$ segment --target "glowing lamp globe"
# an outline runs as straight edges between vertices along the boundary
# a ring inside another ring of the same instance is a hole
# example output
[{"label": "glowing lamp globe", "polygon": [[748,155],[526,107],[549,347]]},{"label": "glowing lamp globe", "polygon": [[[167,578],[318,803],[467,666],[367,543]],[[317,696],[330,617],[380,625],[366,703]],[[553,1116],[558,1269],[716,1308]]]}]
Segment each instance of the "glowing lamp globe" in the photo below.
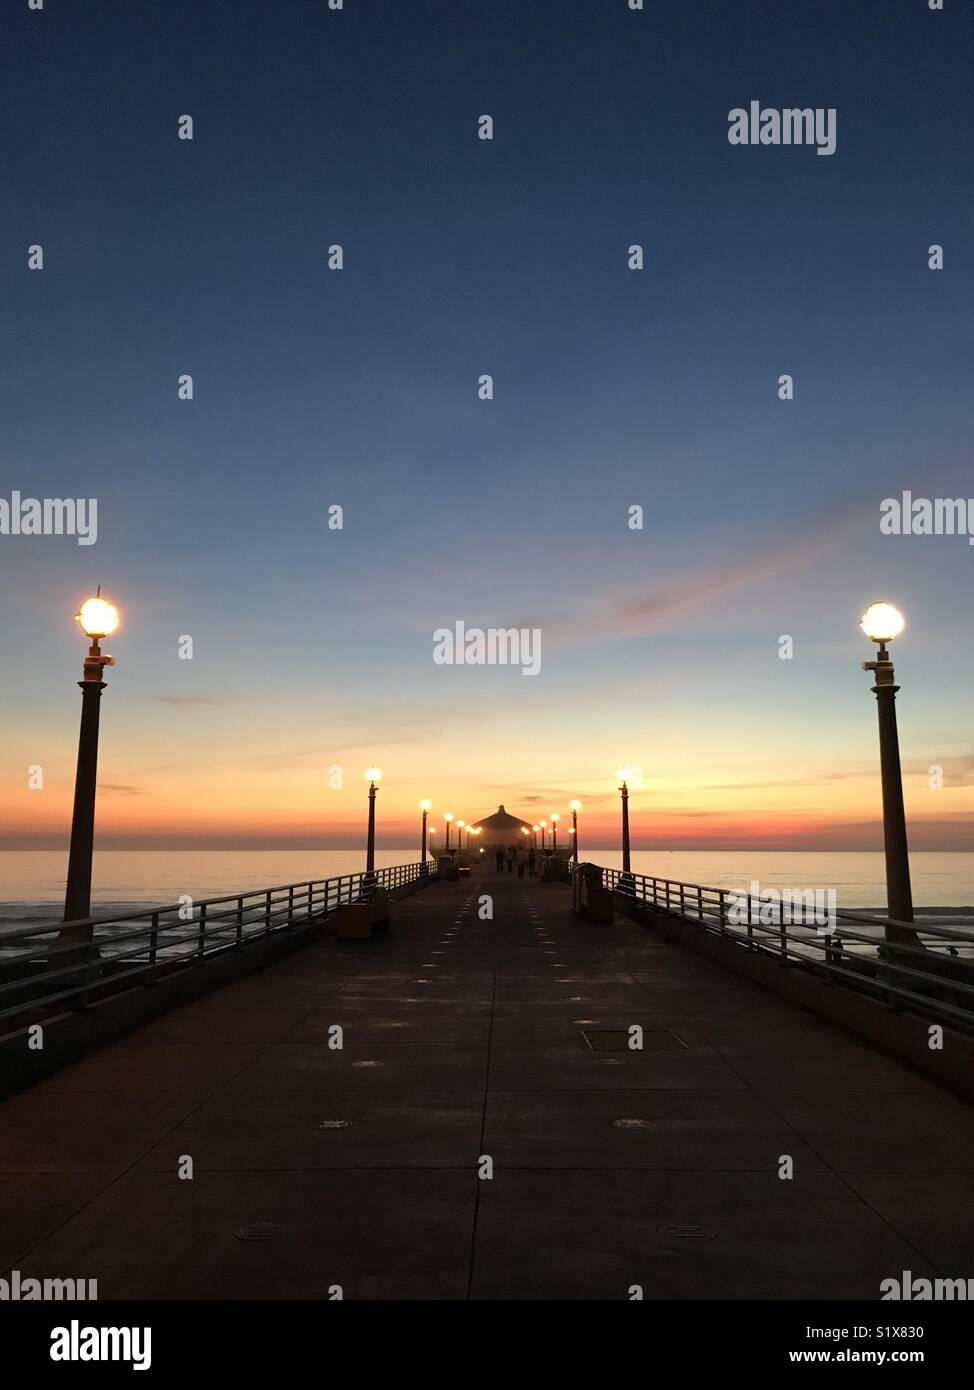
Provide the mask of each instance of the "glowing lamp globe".
[{"label": "glowing lamp globe", "polygon": [[631,775],[631,768],[623,768],[618,771],[617,777],[623,782],[628,782]]},{"label": "glowing lamp globe", "polygon": [[367,779],[374,783],[379,781],[382,775],[381,770],[372,766],[371,768],[367,769],[365,775]]},{"label": "glowing lamp globe", "polygon": [[110,636],[119,626],[119,612],[114,606],[101,597],[90,597],[83,603],[76,617],[85,633],[94,639]]},{"label": "glowing lamp globe", "polygon": [[424,799],[419,802],[419,806],[421,810],[428,812],[431,807],[431,801],[428,799]]},{"label": "glowing lamp globe", "polygon": [[904,630],[905,619],[898,609],[886,602],[878,602],[870,605],[864,613],[860,623],[861,629],[871,640],[882,643],[892,640]]},{"label": "glowing lamp globe", "polygon": [[575,799],[570,802],[570,809],[576,812],[582,808],[582,804],[579,800]]}]

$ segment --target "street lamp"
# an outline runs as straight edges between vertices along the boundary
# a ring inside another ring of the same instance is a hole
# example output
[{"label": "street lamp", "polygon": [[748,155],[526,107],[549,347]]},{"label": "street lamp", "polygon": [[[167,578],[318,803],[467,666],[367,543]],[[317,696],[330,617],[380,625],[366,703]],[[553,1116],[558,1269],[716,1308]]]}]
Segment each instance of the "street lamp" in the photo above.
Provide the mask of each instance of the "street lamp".
[{"label": "street lamp", "polygon": [[540,828],[539,824],[535,824],[531,827],[533,834],[533,844],[536,849],[537,847],[537,835]]},{"label": "street lamp", "polygon": [[[878,647],[876,660],[863,662],[863,669],[874,672],[875,683],[872,689],[877,698],[879,727],[888,913],[893,920],[912,923],[914,919],[895,701],[899,687],[894,680],[894,669],[886,644],[903,632],[905,621],[902,614],[890,603],[876,602],[867,608],[860,622],[861,629]],[[888,941],[913,947],[923,946],[917,934],[909,928],[886,927]]]},{"label": "street lamp", "polygon": [[422,812],[421,857],[421,862],[423,866],[423,872],[425,872],[427,861],[427,828],[428,814],[431,807],[431,803],[429,799],[424,799],[419,802],[419,806]]},{"label": "street lamp", "polygon": [[[457,820],[457,850],[459,851],[463,848],[462,839],[462,833],[466,822],[462,819]],[[468,836],[468,845],[469,843],[469,834]]]},{"label": "street lamp", "polygon": [[557,854],[557,824],[560,818],[559,813],[552,813],[550,817],[552,829],[552,845],[553,853]]},{"label": "street lamp", "polygon": [[381,778],[381,770],[375,767],[369,767],[364,775],[370,780],[366,875],[363,879],[363,890],[375,888],[376,878],[374,871],[375,841],[375,801],[377,793],[377,784]]},{"label": "street lamp", "polygon": [[628,781],[632,771],[628,768],[619,769],[618,775],[621,781],[620,791],[622,804],[622,847],[623,873],[627,875],[631,874],[628,800],[629,796]]},{"label": "street lamp", "polygon": [[454,820],[454,816],[452,812],[448,812],[444,814],[444,820],[446,823],[446,838],[445,851],[448,855],[450,851],[450,830],[451,824]]},{"label": "street lamp", "polygon": [[577,824],[577,816],[578,812],[581,808],[582,804],[579,800],[573,799],[570,803],[570,808],[572,812],[572,819],[573,823],[571,832],[573,836],[573,854],[576,865],[579,861],[578,851]]},{"label": "street lamp", "polygon": [[[100,585],[96,594],[82,604],[76,619],[91,642],[83,667],[83,678],[78,683],[82,692],[82,706],[67,878],[63,921],[69,923],[90,917],[90,908],[97,769],[100,699],[106,683],[102,678],[105,666],[115,665],[114,658],[101,652],[100,639],[111,635],[119,625],[119,611],[100,595]],[[59,940],[91,942],[93,935],[91,926],[60,931]]]},{"label": "street lamp", "polygon": [[543,819],[539,822],[542,838],[542,853],[545,853],[545,839],[547,827],[547,821]]}]

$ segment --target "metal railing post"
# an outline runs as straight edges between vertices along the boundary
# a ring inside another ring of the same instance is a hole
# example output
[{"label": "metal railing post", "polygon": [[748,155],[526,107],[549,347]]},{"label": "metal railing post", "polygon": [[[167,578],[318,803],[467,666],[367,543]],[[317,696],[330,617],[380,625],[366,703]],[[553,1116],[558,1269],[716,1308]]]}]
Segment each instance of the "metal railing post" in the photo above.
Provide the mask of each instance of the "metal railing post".
[{"label": "metal railing post", "polygon": [[198,966],[202,964],[205,951],[205,935],[207,906],[204,902],[200,907],[199,912],[198,944],[197,961]]},{"label": "metal railing post", "polygon": [[237,912],[235,948],[238,950],[243,950],[243,895],[237,897]]},{"label": "metal railing post", "polygon": [[785,965],[788,963],[787,958],[787,926],[785,916],[785,905],[783,901],[779,904],[780,921],[779,919],[779,965]]},{"label": "metal railing post", "polygon": [[155,966],[157,959],[159,922],[159,912],[153,912],[151,918],[149,957],[149,965]]}]

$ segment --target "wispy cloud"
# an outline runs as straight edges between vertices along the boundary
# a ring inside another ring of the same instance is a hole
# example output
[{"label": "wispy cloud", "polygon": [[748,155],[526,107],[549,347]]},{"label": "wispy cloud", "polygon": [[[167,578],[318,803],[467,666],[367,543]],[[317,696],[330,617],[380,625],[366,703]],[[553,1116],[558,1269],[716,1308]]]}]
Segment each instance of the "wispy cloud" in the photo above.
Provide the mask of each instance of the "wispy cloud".
[{"label": "wispy cloud", "polygon": [[214,707],[226,705],[232,697],[219,696],[187,695],[161,695],[153,697],[154,701],[175,708],[190,708],[200,706],[210,706]]}]

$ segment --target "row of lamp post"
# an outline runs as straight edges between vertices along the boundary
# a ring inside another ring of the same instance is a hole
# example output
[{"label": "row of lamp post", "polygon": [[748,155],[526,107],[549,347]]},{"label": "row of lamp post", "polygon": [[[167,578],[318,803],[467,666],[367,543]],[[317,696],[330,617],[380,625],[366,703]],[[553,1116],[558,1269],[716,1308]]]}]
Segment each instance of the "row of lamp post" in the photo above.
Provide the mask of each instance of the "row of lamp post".
[{"label": "row of lamp post", "polygon": [[[91,941],[91,928],[75,925],[90,916],[100,708],[105,668],[114,664],[114,658],[102,652],[100,643],[119,628],[119,610],[101,595],[100,585],[96,594],[82,604],[76,618],[90,642],[81,680],[82,706],[63,921],[65,925],[60,934],[64,941]],[[888,914],[895,923],[908,924],[914,920],[895,702],[897,687],[887,644],[904,631],[904,616],[889,603],[877,602],[867,607],[859,627],[877,646],[877,658],[862,665],[874,674],[878,710]],[[375,802],[382,771],[374,767],[368,769],[369,793],[366,881],[375,884]],[[631,873],[629,818],[629,769],[620,769],[623,873]],[[557,852],[558,812],[532,826],[536,844],[539,830],[544,851],[549,824],[553,852]],[[900,945],[917,946],[920,940],[911,926],[887,927],[888,939]],[[419,803],[422,812],[421,855],[425,865],[428,839],[436,830],[427,824],[431,803],[426,798]],[[571,801],[574,858],[579,862],[577,816],[581,802]],[[466,828],[468,838],[481,832],[460,819],[457,823],[457,849],[462,848],[462,832]],[[445,812],[446,848],[449,853],[453,812]]]},{"label": "row of lamp post", "polygon": [[[561,818],[559,813],[551,813],[549,817],[541,820],[529,828],[523,826],[521,834],[533,836],[533,843],[537,848],[537,835],[541,834],[541,848],[544,853],[547,848],[546,837],[549,829],[551,833],[551,849],[553,854],[557,854],[557,827]],[[570,803],[570,808],[572,815],[572,825],[568,832],[572,839],[572,852],[576,862],[578,862],[578,811],[582,808],[582,803],[574,798]]]}]

